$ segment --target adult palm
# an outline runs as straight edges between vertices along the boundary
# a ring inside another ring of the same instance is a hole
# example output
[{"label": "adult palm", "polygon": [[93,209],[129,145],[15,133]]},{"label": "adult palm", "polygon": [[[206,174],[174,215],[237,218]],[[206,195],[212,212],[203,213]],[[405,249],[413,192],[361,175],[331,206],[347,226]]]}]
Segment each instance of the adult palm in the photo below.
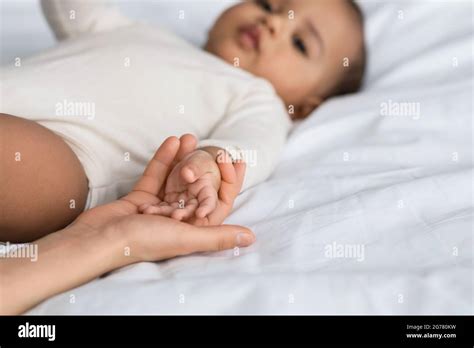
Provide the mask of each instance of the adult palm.
[{"label": "adult palm", "polygon": [[156,204],[161,201],[160,196],[170,170],[182,158],[195,149],[197,140],[191,135],[184,135],[179,139],[175,137],[169,137],[159,148],[145,170],[142,176],[129,194],[114,202],[91,209],[81,214],[74,223],[90,229],[106,231],[108,236],[115,234],[127,240],[131,261],[156,261],[196,252],[213,251],[231,249],[237,246],[247,246],[255,242],[255,236],[250,230],[244,227],[232,225],[215,226],[222,223],[226,216],[230,213],[234,199],[238,194],[242,185],[245,168],[243,163],[232,164],[228,162],[219,164],[223,176],[219,197],[219,204],[214,213],[203,219],[195,219],[186,223],[162,216],[139,214],[139,208],[148,205]]}]

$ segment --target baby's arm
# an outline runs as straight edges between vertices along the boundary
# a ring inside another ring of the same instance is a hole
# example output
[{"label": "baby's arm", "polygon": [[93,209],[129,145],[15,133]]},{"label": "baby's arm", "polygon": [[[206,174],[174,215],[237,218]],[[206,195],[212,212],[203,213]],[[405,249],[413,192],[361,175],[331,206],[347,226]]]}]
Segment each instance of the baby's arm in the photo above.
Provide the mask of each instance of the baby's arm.
[{"label": "baby's arm", "polygon": [[[217,169],[225,167],[215,163],[229,162],[229,160],[242,160],[247,163],[244,184],[244,189],[263,181],[271,174],[285,141],[288,132],[291,126],[291,122],[281,101],[267,86],[259,84],[253,88],[249,89],[246,95],[241,96],[230,105],[229,112],[212,133],[209,139],[200,142],[200,149],[196,151],[177,165],[170,174],[166,187],[166,194],[165,201],[158,206],[147,207],[140,211],[146,214],[157,214],[185,220],[192,218],[194,213],[197,218],[201,218],[213,212],[219,202],[217,194],[221,182],[220,178],[232,177],[235,173],[228,174]],[[189,175],[189,168],[194,168],[195,175]],[[200,198],[197,193],[200,189],[203,193]],[[227,202],[231,208],[233,202],[233,198],[231,202]]]},{"label": "baby's arm", "polygon": [[235,99],[229,106],[227,115],[215,128],[208,139],[199,142],[199,148],[214,147],[225,149],[229,153],[233,160],[243,160],[246,164],[246,170],[244,183],[242,189],[243,190],[262,182],[267,179],[274,169],[282,150],[292,124],[282,100],[274,92],[273,88],[268,82],[259,80],[242,95]]},{"label": "baby's arm", "polygon": [[132,23],[132,21],[120,13],[119,9],[106,0],[41,0],[42,8],[48,22],[55,34],[58,40],[62,40],[78,36],[83,34],[101,32],[128,25]]}]

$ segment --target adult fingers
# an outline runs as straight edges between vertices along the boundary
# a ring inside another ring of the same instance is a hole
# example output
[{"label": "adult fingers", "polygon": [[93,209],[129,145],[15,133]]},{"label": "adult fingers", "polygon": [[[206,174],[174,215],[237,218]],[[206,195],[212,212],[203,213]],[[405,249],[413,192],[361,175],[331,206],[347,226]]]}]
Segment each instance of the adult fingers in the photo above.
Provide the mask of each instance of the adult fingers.
[{"label": "adult fingers", "polygon": [[235,178],[235,182],[228,182],[222,181],[221,186],[219,192],[219,196],[220,200],[227,204],[232,204],[235,199],[240,192],[242,187],[245,175],[246,165],[244,162],[238,162],[233,165]]},{"label": "adult fingers", "polygon": [[[198,140],[194,135],[190,134],[185,134],[180,137],[180,146],[177,154],[171,166],[173,168],[185,157],[189,154],[194,151],[197,145]],[[165,185],[163,185],[158,194],[158,197],[163,200],[165,193]]]},{"label": "adult fingers", "polygon": [[237,192],[236,193],[236,197],[240,192],[241,188],[242,188],[245,177],[246,167],[246,163],[244,162],[238,162],[234,164],[234,167],[236,172],[236,176],[237,178],[235,188]]},{"label": "adult fingers", "polygon": [[215,209],[207,216],[209,225],[219,225],[223,223],[225,219],[230,213],[232,209],[234,201],[240,192],[243,182],[245,174],[246,166],[245,162],[238,162],[233,165],[234,166],[236,179],[234,183],[222,181],[220,189],[218,193],[219,199],[219,203]]},{"label": "adult fingers", "polygon": [[190,134],[185,134],[180,137],[180,147],[175,159],[176,163],[177,162],[181,161],[184,157],[195,150],[197,143],[197,139],[194,135]]},{"label": "adult fingers", "polygon": [[232,162],[232,159],[228,152],[224,150],[219,150],[219,152],[216,158],[216,161],[218,165],[221,175],[221,180],[231,184],[235,183],[236,179],[236,172],[234,166]]},{"label": "adult fingers", "polygon": [[223,250],[232,249],[236,247],[247,247],[255,242],[256,238],[252,231],[242,226],[234,225],[226,225],[206,227],[199,227],[188,225],[188,227],[181,232],[181,243],[183,250],[186,254],[197,252],[219,251]]},{"label": "adult fingers", "polygon": [[156,196],[159,192],[168,175],[170,168],[177,154],[180,147],[180,140],[176,137],[173,136],[166,139],[158,149],[154,156],[148,164],[140,180],[136,184],[133,189],[133,191],[143,191]]}]

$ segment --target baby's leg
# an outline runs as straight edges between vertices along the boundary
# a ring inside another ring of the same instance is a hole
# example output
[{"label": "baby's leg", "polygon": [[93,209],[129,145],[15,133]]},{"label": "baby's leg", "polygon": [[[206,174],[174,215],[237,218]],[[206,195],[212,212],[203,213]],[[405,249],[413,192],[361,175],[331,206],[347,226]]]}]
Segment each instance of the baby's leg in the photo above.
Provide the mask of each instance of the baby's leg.
[{"label": "baby's leg", "polygon": [[35,122],[18,117],[4,114],[0,114],[0,241],[21,242],[32,241],[64,227],[74,220],[84,209],[88,192],[87,179],[82,166],[75,154],[61,138],[46,128]]}]

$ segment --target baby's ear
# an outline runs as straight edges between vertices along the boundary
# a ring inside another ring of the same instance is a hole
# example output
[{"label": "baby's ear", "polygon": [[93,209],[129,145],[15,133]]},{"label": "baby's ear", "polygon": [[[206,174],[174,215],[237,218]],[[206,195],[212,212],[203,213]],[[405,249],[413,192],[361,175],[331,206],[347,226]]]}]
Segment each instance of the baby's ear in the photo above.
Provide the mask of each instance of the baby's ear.
[{"label": "baby's ear", "polygon": [[292,119],[303,119],[305,118],[315,110],[324,100],[322,97],[314,95],[307,97],[305,101],[294,109],[294,113],[291,115]]}]

